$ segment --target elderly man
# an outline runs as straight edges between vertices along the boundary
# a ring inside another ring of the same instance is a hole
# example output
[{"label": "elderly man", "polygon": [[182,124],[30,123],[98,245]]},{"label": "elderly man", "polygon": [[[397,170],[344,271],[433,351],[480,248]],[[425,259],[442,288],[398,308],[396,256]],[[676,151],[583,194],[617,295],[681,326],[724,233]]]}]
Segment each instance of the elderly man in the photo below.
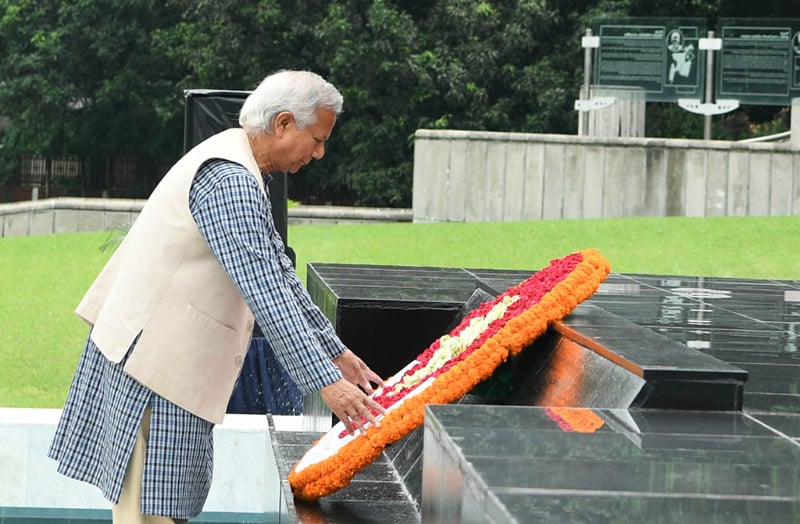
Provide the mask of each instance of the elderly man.
[{"label": "elderly man", "polygon": [[114,522],[181,522],[200,514],[211,484],[214,424],[221,422],[244,357],[256,320],[287,371],[303,392],[319,391],[334,413],[353,429],[363,430],[362,420],[374,423],[383,409],[366,395],[382,380],[339,340],[329,322],[315,306],[296,275],[272,220],[264,178],[275,172],[295,172],[314,159],[320,160],[342,106],[342,97],[334,86],[310,71],[281,71],[265,78],[243,104],[240,115],[241,128],[224,131],[199,144],[174,165],[153,192],[133,226],[78,306],[77,312],[91,327],[49,454],[62,474],[96,485],[111,502]]}]

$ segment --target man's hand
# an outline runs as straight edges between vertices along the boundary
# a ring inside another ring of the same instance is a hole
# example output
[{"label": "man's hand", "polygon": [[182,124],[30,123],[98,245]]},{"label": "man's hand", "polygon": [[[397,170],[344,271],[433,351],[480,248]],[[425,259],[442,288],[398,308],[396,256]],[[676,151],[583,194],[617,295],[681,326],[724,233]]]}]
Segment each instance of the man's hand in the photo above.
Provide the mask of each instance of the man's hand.
[{"label": "man's hand", "polygon": [[365,420],[379,427],[379,423],[374,412],[383,414],[386,410],[348,380],[341,379],[323,388],[320,392],[323,400],[344,425],[351,434],[356,427],[361,433],[365,432],[364,424]]},{"label": "man's hand", "polygon": [[382,379],[373,371],[358,357],[350,350],[348,349],[343,353],[332,361],[340,368],[344,378],[353,385],[361,387],[368,395],[375,391],[371,383],[375,383],[382,387],[384,383]]}]

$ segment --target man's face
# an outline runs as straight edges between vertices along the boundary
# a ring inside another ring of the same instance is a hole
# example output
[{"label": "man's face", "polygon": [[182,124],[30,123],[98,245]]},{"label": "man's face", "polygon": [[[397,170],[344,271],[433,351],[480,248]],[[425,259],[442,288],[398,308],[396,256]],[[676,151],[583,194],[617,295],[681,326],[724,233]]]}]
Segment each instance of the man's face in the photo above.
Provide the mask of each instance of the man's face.
[{"label": "man's face", "polygon": [[317,122],[302,129],[298,129],[294,117],[289,113],[282,113],[276,121],[276,147],[272,158],[275,170],[295,173],[314,159],[322,159],[325,153],[325,143],[329,138],[336,121],[336,116],[332,111],[324,110],[317,110]]}]

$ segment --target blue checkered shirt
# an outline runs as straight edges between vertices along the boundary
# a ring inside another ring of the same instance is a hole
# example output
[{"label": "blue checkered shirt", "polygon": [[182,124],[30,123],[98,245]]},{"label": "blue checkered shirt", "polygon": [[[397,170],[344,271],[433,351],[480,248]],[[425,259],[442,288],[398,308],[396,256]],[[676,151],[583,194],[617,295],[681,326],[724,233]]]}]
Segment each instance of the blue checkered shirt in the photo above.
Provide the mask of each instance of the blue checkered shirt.
[{"label": "blue checkered shirt", "polygon": [[[213,465],[213,424],[186,411],[140,385],[123,371],[125,360],[116,365],[106,359],[88,337],[48,455],[59,462],[57,471],[70,477],[93,484],[113,503],[118,503],[127,466],[145,408],[151,406],[151,426],[143,478],[141,512],[187,520],[200,514],[210,488]],[[192,214],[209,246],[246,301],[281,363],[302,391],[311,393],[341,378],[341,373],[331,361],[345,349],[330,323],[313,303],[284,252],[284,245],[274,226],[269,202],[251,174],[239,164],[215,159],[200,168],[192,185],[189,204]]]}]

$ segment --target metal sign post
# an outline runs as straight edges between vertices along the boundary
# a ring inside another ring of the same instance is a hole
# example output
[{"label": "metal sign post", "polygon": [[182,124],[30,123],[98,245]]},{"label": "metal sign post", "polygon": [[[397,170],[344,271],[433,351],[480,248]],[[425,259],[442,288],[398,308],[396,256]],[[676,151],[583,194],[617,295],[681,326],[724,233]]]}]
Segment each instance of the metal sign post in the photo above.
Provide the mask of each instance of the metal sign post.
[{"label": "metal sign post", "polygon": [[[721,38],[714,39],[714,31],[709,31],[707,39],[699,39],[699,49],[706,51],[706,68],[705,103],[713,103],[713,83],[714,61],[714,51],[721,49]],[[704,116],[704,140],[711,140],[711,130],[712,118],[710,114]]]},{"label": "metal sign post", "polygon": [[711,132],[712,115],[716,115],[726,113],[734,110],[739,107],[739,101],[734,99],[720,99],[714,102],[713,93],[714,52],[722,49],[722,39],[718,38],[714,38],[714,32],[709,30],[707,38],[703,38],[699,39],[698,44],[699,50],[706,50],[706,69],[705,92],[705,99],[703,103],[695,99],[679,99],[678,103],[680,107],[688,111],[705,116],[704,123],[704,139],[709,141],[712,137]]},{"label": "metal sign post", "polygon": [[592,35],[592,29],[587,29],[581,43],[584,50],[584,81],[580,99],[575,100],[574,109],[579,112],[578,135],[583,136],[588,135],[589,121],[588,111],[607,107],[614,103],[614,97],[603,97],[591,98],[591,91],[592,59],[592,49],[599,47],[600,43],[599,37]]}]

